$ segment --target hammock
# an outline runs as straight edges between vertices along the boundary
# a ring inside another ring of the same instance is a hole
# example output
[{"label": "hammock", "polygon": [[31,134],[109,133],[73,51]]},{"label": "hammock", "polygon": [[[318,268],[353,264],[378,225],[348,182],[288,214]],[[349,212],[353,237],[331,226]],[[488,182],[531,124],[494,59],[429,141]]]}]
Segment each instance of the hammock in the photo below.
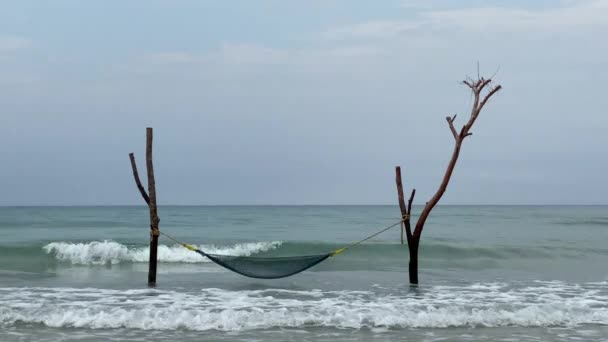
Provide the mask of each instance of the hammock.
[{"label": "hammock", "polygon": [[210,259],[210,260],[223,267],[237,273],[248,277],[264,279],[276,279],[290,276],[301,272],[309,268],[314,266],[332,256],[332,253],[319,255],[284,257],[275,257],[271,258],[257,257],[234,256],[211,254],[207,254],[197,249],[194,251]]},{"label": "hammock", "polygon": [[299,273],[312,267],[324,261],[330,257],[340,254],[350,248],[374,237],[402,223],[402,220],[366,238],[326,254],[301,256],[279,257],[264,257],[236,256],[212,254],[208,254],[192,245],[183,243],[164,233],[159,231],[159,233],[188,249],[208,258],[215,263],[229,270],[247,277],[263,279],[275,279],[287,277]]}]

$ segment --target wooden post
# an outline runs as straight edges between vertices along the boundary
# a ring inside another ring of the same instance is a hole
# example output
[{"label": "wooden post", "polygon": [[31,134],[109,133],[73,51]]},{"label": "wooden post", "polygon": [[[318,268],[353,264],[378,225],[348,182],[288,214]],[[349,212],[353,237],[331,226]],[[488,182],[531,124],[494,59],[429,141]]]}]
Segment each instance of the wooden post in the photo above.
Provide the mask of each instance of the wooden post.
[{"label": "wooden post", "polygon": [[407,207],[405,203],[400,166],[396,166],[396,183],[398,194],[398,201],[403,221],[402,224],[402,230],[405,230],[410,255],[409,268],[409,274],[410,284],[418,284],[418,258],[417,260],[419,240],[416,240],[413,235],[411,229],[411,209],[416,190],[413,189],[407,204]]},{"label": "wooden post", "polygon": [[159,219],[157,211],[156,195],[155,180],[153,166],[152,150],[153,144],[153,128],[146,128],[146,166],[148,181],[148,192],[147,194],[140,180],[133,152],[129,154],[134,178],[138,189],[144,200],[148,205],[150,213],[150,246],[149,263],[148,286],[153,288],[156,284],[157,262],[157,255],[159,231]]}]

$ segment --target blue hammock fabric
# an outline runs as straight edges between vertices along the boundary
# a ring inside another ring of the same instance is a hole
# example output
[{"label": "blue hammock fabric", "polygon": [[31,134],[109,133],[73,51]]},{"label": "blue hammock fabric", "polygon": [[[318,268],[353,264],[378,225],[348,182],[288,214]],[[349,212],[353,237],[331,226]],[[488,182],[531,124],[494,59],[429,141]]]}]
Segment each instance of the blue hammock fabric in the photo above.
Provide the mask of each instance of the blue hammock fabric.
[{"label": "blue hammock fabric", "polygon": [[288,257],[274,257],[270,258],[260,257],[236,256],[208,254],[198,249],[192,249],[196,252],[203,256],[208,258],[215,263],[227,269],[247,277],[262,279],[275,279],[287,277],[297,274],[314,266],[325,260],[329,257],[335,254],[334,252],[321,255],[300,256]]},{"label": "blue hammock fabric", "polygon": [[291,276],[304,271],[320,263],[329,258],[342,253],[352,247],[360,244],[388,230],[401,224],[406,219],[405,215],[402,220],[387,227],[359,241],[325,254],[315,255],[284,257],[257,257],[210,254],[204,252],[192,245],[181,242],[167,234],[159,231],[159,233],[188,249],[208,258],[215,263],[229,270],[247,277],[262,279],[277,279]]}]

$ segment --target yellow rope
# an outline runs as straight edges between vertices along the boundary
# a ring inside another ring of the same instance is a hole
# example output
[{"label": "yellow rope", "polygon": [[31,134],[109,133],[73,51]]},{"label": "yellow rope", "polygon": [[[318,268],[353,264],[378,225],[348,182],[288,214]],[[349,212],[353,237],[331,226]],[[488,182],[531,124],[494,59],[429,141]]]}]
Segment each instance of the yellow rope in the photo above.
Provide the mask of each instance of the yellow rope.
[{"label": "yellow rope", "polygon": [[409,218],[409,214],[408,217],[404,217],[403,219],[398,222],[391,225],[373,234],[363,239],[353,243],[345,247],[336,250],[330,253],[330,256],[334,256],[339,254],[342,253],[350,248],[360,244],[386,231],[399,225],[407,219]]},{"label": "yellow rope", "polygon": [[197,249],[195,247],[189,244],[187,244],[178,240],[167,234],[159,230],[158,232],[162,235],[179,244],[187,248],[188,249],[193,250]]}]

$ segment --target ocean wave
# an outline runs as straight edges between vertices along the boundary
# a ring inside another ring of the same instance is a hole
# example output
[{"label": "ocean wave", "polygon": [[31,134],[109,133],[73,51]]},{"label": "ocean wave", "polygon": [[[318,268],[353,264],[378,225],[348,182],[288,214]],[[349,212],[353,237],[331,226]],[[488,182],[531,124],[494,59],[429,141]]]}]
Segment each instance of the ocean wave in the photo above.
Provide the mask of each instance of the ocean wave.
[{"label": "ocean wave", "polygon": [[511,326],[534,327],[559,326],[569,327],[584,324],[608,324],[607,285],[603,283],[584,288],[578,285],[552,284],[512,289],[500,284],[480,284],[468,286],[436,286],[421,294],[385,295],[364,291],[300,291],[280,290],[230,291],[219,289],[204,289],[199,292],[183,292],[152,290],[67,289],[57,288],[0,288],[0,326],[12,326],[18,324],[40,324],[50,327],[105,329],[118,328],[149,330],[172,330],[179,329],[199,331],[211,330],[228,331],[275,328],[327,327],[341,329],[483,327]]},{"label": "ocean wave", "polygon": [[[57,260],[74,264],[85,265],[93,265],[116,264],[123,262],[148,262],[149,258],[149,247],[132,247],[112,241],[94,241],[85,243],[53,242],[46,245],[42,248],[46,253],[54,256]],[[269,242],[257,242],[236,244],[232,246],[200,245],[196,247],[208,253],[226,255],[247,256],[258,253],[272,250],[280,246],[283,242],[277,241]],[[183,263],[199,263],[210,262],[210,260],[190,251],[179,245],[168,246],[166,245],[158,245],[158,259],[160,262]]]},{"label": "ocean wave", "polygon": [[[422,243],[420,248],[421,258],[428,260],[458,260],[462,261],[491,260],[502,262],[525,259],[538,259],[573,258],[592,255],[608,256],[608,248],[589,248],[577,246],[549,245],[522,246],[494,245],[489,246],[448,244],[430,241]],[[81,243],[63,242],[53,242],[42,247],[43,251],[58,261],[79,265],[94,265],[148,262],[150,248],[142,246],[130,246],[113,241],[94,241]],[[335,244],[307,242],[294,242],[269,241],[259,242],[241,243],[229,246],[201,245],[197,247],[206,252],[213,254],[248,256],[259,253],[265,253],[268,257],[319,254],[327,253],[345,246],[341,244]],[[398,244],[370,243],[350,249],[348,260],[363,265],[370,265],[367,261],[372,259],[401,260],[407,256],[407,247]],[[177,245],[159,245],[158,256],[160,262],[173,263],[206,263],[210,260]],[[7,254],[40,253],[40,246],[31,251],[5,250]]]},{"label": "ocean wave", "polygon": [[553,221],[553,223],[558,225],[573,226],[601,226],[603,227],[608,226],[608,217],[590,217],[583,219],[570,219],[570,218]]}]

